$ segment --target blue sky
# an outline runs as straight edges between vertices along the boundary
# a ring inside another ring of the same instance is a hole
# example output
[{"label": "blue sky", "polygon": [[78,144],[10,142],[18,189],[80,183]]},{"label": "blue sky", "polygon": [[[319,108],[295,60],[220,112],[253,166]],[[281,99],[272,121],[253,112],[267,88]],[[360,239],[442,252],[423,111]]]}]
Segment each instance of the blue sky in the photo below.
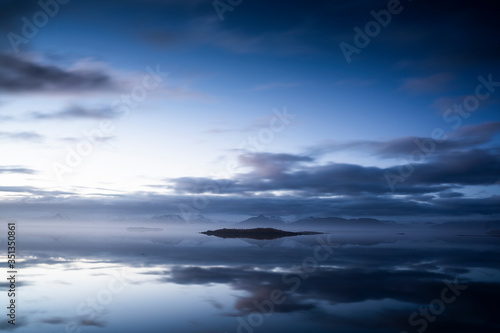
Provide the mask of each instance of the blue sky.
[{"label": "blue sky", "polygon": [[[167,213],[203,214],[209,216],[248,216],[262,213],[289,216],[370,216],[397,219],[494,218],[498,216],[500,161],[499,155],[500,121],[498,115],[500,82],[498,25],[493,5],[468,1],[352,1],[348,2],[248,1],[223,2],[201,0],[55,1],[0,1],[0,207],[2,216],[66,214],[101,216],[131,215],[144,216]],[[346,56],[341,44],[358,50]],[[85,136],[83,132],[98,133],[99,141]]]}]

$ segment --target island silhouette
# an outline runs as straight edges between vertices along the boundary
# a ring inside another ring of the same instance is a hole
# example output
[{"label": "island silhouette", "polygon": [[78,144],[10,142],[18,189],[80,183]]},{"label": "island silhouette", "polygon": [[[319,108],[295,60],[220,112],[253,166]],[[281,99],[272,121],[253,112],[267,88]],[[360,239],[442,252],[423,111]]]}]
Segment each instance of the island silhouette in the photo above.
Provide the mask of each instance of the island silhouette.
[{"label": "island silhouette", "polygon": [[222,228],[224,229],[210,230],[200,233],[206,235],[219,237],[222,238],[245,238],[261,240],[270,240],[285,237],[297,236],[302,235],[312,235],[323,234],[319,232],[306,231],[302,232],[295,232],[285,231],[277,229],[271,228],[264,228],[242,229],[234,229]]}]

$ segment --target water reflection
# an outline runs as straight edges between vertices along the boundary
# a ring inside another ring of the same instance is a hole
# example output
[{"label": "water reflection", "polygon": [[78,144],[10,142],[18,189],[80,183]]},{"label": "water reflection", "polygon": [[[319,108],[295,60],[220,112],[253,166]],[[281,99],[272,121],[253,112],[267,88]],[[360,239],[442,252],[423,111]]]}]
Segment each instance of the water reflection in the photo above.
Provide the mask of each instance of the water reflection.
[{"label": "water reflection", "polygon": [[[419,332],[498,332],[500,321],[497,317],[497,300],[500,295],[500,272],[498,268],[499,239],[494,237],[442,235],[407,231],[403,234],[388,231],[367,233],[346,231],[316,236],[303,236],[267,241],[236,239],[220,239],[199,234],[199,230],[127,230],[127,226],[78,226],[26,227],[19,221],[20,276],[18,320],[15,330],[21,332],[246,332]],[[1,329],[12,329],[5,321],[0,324]]]}]

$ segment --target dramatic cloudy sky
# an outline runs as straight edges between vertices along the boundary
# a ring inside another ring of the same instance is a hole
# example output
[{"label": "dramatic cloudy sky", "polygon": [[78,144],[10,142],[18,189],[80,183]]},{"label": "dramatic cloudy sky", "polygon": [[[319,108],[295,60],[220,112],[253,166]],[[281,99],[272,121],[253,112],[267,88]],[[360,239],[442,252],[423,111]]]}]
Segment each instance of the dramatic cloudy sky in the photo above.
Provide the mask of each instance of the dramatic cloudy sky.
[{"label": "dramatic cloudy sky", "polygon": [[217,216],[268,214],[296,217],[307,215],[366,216],[400,219],[498,218],[500,203],[500,66],[500,31],[496,7],[492,1],[319,1],[105,0],[2,1],[0,12],[0,216],[65,214],[111,216],[181,213]]}]

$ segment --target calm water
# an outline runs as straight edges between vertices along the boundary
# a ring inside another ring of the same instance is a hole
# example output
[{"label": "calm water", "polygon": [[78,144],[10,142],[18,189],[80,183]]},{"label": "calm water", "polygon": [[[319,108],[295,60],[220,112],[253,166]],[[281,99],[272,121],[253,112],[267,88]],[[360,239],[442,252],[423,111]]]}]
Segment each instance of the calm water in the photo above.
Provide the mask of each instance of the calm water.
[{"label": "calm water", "polygon": [[[403,232],[369,232],[341,231],[318,236],[301,236],[268,241],[219,238],[197,234],[204,229],[149,231],[126,230],[134,224],[102,226],[47,225],[37,226],[18,221],[18,286],[16,332],[229,332],[499,332],[500,325],[498,301],[500,297],[499,238],[486,236]],[[3,304],[7,305],[7,282],[1,284]],[[7,322],[4,311],[0,329],[13,329]],[[2,241],[2,258],[5,263],[6,237]]]}]

